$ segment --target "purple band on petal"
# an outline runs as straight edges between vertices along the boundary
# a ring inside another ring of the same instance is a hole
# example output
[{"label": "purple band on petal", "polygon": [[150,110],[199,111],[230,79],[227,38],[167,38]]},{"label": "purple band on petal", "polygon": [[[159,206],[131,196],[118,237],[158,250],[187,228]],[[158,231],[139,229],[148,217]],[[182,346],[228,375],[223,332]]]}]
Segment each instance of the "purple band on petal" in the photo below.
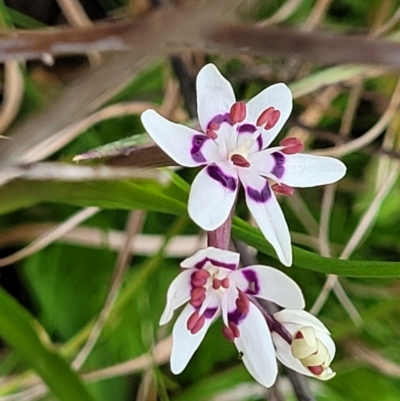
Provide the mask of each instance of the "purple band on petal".
[{"label": "purple band on petal", "polygon": [[245,269],[247,270],[242,270],[242,273],[245,279],[248,281],[249,285],[247,290],[245,291],[247,294],[256,295],[258,294],[260,290],[258,278],[256,272],[250,269]]},{"label": "purple band on petal", "polygon": [[237,267],[237,265],[233,263],[227,263],[223,262],[213,259],[207,257],[200,261],[201,262],[196,263],[194,267],[198,269],[202,269],[205,265],[208,262],[217,267],[225,268],[231,270],[235,270]]},{"label": "purple band on petal", "polygon": [[275,152],[271,154],[275,160],[275,165],[271,171],[272,175],[273,174],[279,179],[284,175],[285,169],[284,165],[285,161],[285,156],[280,152]]},{"label": "purple band on petal", "polygon": [[223,172],[221,168],[214,164],[207,166],[207,172],[210,177],[217,181],[223,186],[228,189],[234,192],[237,188],[237,181],[234,177],[227,175]]},{"label": "purple band on petal", "polygon": [[206,319],[210,319],[214,317],[215,313],[217,312],[217,308],[207,308],[204,312],[204,314],[203,314]]},{"label": "purple band on petal", "polygon": [[264,188],[260,191],[256,189],[249,187],[246,188],[247,196],[256,202],[261,203],[266,203],[271,197],[271,190],[268,181],[266,181]]},{"label": "purple band on petal", "polygon": [[249,133],[251,134],[255,132],[257,128],[254,125],[250,124],[244,124],[238,127],[238,132],[239,134],[244,133]]},{"label": "purple band on petal", "polygon": [[216,123],[221,124],[225,122],[231,125],[232,125],[229,112],[224,114],[221,114],[217,115],[210,120],[207,126],[208,129],[210,125],[212,123]]},{"label": "purple band on petal", "polygon": [[231,312],[227,313],[228,321],[235,323],[237,326],[239,323],[239,322],[243,320],[247,315],[247,313],[243,313],[236,308],[236,309]]},{"label": "purple band on petal", "polygon": [[201,149],[203,145],[209,138],[205,135],[194,135],[192,142],[192,147],[190,151],[192,157],[194,161],[201,163],[207,161],[201,152]]},{"label": "purple band on petal", "polygon": [[263,147],[263,139],[262,135],[259,135],[257,138],[257,143],[260,151]]}]

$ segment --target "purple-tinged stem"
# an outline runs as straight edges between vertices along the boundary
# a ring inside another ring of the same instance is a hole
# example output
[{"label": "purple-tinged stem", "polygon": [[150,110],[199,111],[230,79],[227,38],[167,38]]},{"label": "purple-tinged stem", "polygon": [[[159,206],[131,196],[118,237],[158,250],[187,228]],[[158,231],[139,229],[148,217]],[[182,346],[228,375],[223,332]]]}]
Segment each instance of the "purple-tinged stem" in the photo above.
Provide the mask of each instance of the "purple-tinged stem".
[{"label": "purple-tinged stem", "polygon": [[216,230],[207,232],[208,242],[208,246],[210,246],[221,249],[226,250],[229,248],[230,241],[231,235],[231,230],[232,222],[234,207],[233,207],[226,221],[219,227]]}]

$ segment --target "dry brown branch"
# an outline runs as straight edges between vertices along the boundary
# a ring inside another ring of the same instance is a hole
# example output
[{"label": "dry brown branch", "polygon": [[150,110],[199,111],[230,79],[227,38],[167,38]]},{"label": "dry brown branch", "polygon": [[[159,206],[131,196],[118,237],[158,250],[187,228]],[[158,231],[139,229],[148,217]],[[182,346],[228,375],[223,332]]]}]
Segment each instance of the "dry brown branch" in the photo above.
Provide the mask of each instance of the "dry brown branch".
[{"label": "dry brown branch", "polygon": [[[109,55],[99,68],[83,75],[69,86],[60,98],[49,106],[45,112],[29,119],[15,130],[12,141],[5,142],[0,149],[1,167],[5,168],[23,162],[26,154],[30,149],[73,123],[82,120],[97,109],[139,71],[156,58],[165,55],[171,50],[165,45],[180,38],[191,43],[198,43],[202,41],[202,30],[214,23],[223,21],[232,17],[239,0],[231,1],[225,0],[217,2],[209,0],[200,2],[190,1],[188,6],[178,10],[168,8],[152,11],[135,23],[105,24],[90,28],[71,28],[50,32],[22,32],[6,33],[0,41],[0,52],[4,58],[11,57],[18,58],[18,54],[12,52],[12,49],[18,49],[19,54],[36,55],[64,51],[68,54],[75,51],[102,50],[97,47],[107,48],[111,44],[123,49],[126,43],[131,51]],[[6,182],[9,178],[10,174],[4,170],[1,182]],[[74,39],[76,43],[72,46]],[[57,47],[57,43],[62,45]]]},{"label": "dry brown branch", "polygon": [[264,55],[293,56],[302,58],[306,60],[326,64],[352,63],[373,64],[382,65],[400,70],[400,44],[392,41],[372,39],[364,36],[344,35],[322,32],[304,32],[296,29],[282,28],[260,28],[236,25],[220,25],[209,32],[208,40],[212,43],[213,50],[221,50],[227,52],[256,55]]}]

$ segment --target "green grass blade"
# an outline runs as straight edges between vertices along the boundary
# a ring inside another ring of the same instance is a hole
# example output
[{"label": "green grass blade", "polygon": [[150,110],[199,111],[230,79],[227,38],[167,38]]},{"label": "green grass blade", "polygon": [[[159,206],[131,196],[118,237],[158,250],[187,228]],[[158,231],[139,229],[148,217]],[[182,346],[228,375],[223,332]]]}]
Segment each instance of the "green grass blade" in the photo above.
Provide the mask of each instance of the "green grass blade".
[{"label": "green grass blade", "polygon": [[45,331],[35,319],[10,296],[7,292],[0,288],[0,336],[9,344],[17,350],[20,354],[42,378],[54,394],[62,401],[94,401],[90,395],[78,376],[71,370],[67,363],[57,352],[49,340]]}]

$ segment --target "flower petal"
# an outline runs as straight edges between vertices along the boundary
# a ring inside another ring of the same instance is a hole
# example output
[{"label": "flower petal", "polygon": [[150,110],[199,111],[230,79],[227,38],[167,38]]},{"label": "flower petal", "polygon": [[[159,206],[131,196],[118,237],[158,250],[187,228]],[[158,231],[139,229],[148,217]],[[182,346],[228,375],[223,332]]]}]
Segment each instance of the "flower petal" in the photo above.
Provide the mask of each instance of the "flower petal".
[{"label": "flower petal", "polygon": [[173,280],[168,289],[167,296],[167,301],[166,306],[160,319],[160,325],[164,325],[172,318],[174,310],[178,308],[190,299],[191,283],[191,278],[192,274],[197,270],[195,269],[190,269],[182,272]]},{"label": "flower petal", "polygon": [[271,244],[274,248],[280,261],[287,266],[292,265],[292,254],[290,234],[285,218],[277,200],[267,180],[259,176],[249,173],[244,172],[244,169],[240,169],[239,172],[240,179],[245,187],[246,201],[248,207],[264,236]]},{"label": "flower petal", "polygon": [[197,269],[202,269],[207,261],[211,262],[215,266],[225,268],[231,270],[235,270],[239,263],[240,255],[237,253],[233,252],[212,247],[208,247],[208,248],[197,251],[195,254],[188,258],[183,261],[180,266],[184,268],[190,268],[194,267]]},{"label": "flower petal", "polygon": [[284,155],[283,171],[280,179],[283,183],[292,187],[311,187],[333,183],[341,179],[346,174],[346,166],[339,160],[334,158],[322,156],[317,156],[305,154],[297,154],[293,155]]},{"label": "flower petal", "polygon": [[278,321],[286,326],[288,324],[295,326],[291,331],[291,334],[293,334],[301,328],[305,326],[312,326],[315,330],[323,333],[330,334],[329,330],[326,327],[320,320],[308,312],[303,310],[293,310],[287,309],[275,313],[274,316]]},{"label": "flower petal", "polygon": [[214,319],[218,316],[218,312],[211,318],[206,318],[204,325],[200,331],[193,335],[187,328],[187,322],[189,318],[196,310],[194,307],[188,304],[183,310],[175,323],[172,334],[173,342],[170,362],[171,366],[171,371],[175,374],[181,373],[184,369],[204,338],[207,331]]},{"label": "flower petal", "polygon": [[292,279],[282,272],[271,267],[258,265],[254,265],[236,271],[230,274],[230,279],[235,281],[236,286],[241,290],[247,293],[273,302],[285,308],[303,309],[305,305],[305,301],[300,288]]},{"label": "flower petal", "polygon": [[219,150],[217,144],[205,135],[201,133],[183,125],[174,123],[166,119],[153,110],[149,109],[142,113],[141,118],[142,123],[147,132],[162,150],[176,162],[182,166],[191,167],[207,164],[220,159]]},{"label": "flower petal", "polygon": [[239,337],[234,340],[236,346],[239,352],[243,353],[242,359],[249,373],[260,383],[266,387],[271,387],[275,382],[277,375],[277,364],[275,356],[275,352],[269,329],[265,320],[260,311],[250,302],[248,315],[244,319],[239,322],[238,326],[240,333]]},{"label": "flower petal", "polygon": [[263,135],[263,148],[268,147],[278,134],[287,120],[292,110],[293,104],[291,91],[284,83],[279,83],[268,87],[247,102],[247,115],[244,124],[255,124],[258,118],[262,112],[270,107],[273,107],[280,112],[280,117],[274,127],[268,130],[263,130],[262,137]]},{"label": "flower petal", "polygon": [[308,369],[301,363],[299,359],[293,357],[291,347],[281,336],[274,332],[272,332],[272,336],[273,342],[275,346],[277,358],[286,366],[293,370],[305,375],[313,377],[314,376],[309,369]]},{"label": "flower petal", "polygon": [[227,219],[231,211],[235,201],[238,188],[238,182],[236,169],[232,166],[230,162],[221,162],[212,164],[203,169],[196,177],[193,182],[189,197],[188,210],[191,219],[204,230],[210,231],[214,230],[223,224]]},{"label": "flower petal", "polygon": [[197,94],[197,106],[199,123],[204,132],[207,130],[209,123],[217,117],[221,119],[227,119],[229,116],[230,108],[236,101],[233,89],[229,81],[223,77],[215,65],[211,64],[207,64],[202,68],[197,76],[196,86]]}]

